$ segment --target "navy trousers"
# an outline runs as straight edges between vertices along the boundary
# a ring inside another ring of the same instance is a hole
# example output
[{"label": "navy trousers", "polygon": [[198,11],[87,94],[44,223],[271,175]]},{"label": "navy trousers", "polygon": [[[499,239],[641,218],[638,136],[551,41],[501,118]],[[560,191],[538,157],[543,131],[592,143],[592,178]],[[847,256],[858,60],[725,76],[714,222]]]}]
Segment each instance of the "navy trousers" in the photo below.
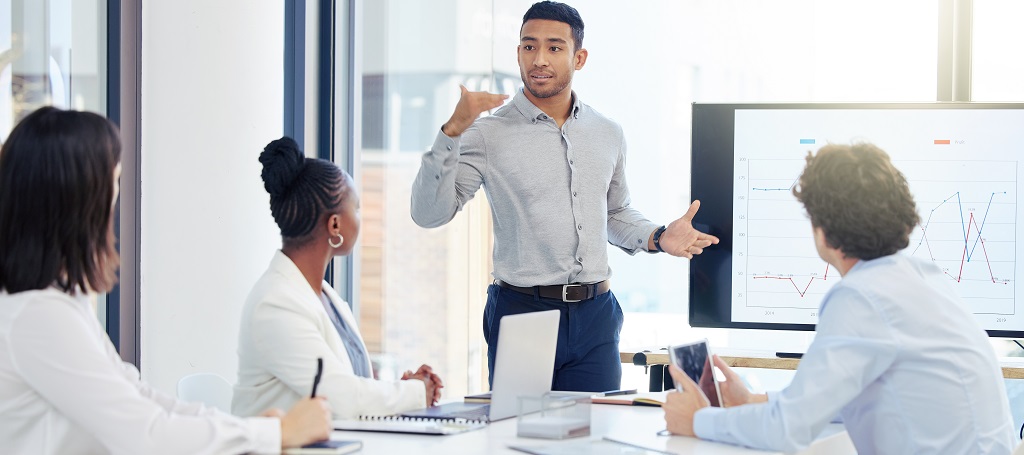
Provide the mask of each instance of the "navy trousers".
[{"label": "navy trousers", "polygon": [[575,303],[569,303],[522,293],[492,284],[487,291],[488,297],[483,317],[483,333],[488,346],[489,383],[492,383],[501,317],[507,315],[550,310],[560,310],[560,315],[552,390],[571,391],[604,391],[620,389],[622,371],[619,353],[619,336],[623,320],[623,313],[614,295],[610,291],[591,299]]}]

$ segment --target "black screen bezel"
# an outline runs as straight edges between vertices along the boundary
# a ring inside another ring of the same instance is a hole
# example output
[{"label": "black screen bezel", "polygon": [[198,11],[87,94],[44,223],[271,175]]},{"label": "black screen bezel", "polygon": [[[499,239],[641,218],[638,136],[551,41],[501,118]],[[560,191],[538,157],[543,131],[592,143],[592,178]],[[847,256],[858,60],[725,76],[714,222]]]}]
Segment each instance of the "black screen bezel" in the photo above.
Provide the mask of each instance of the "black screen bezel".
[{"label": "black screen bezel", "polygon": [[[695,228],[719,237],[720,243],[709,248],[691,261],[689,272],[690,281],[688,313],[690,327],[803,331],[815,331],[815,324],[733,322],[731,316],[732,276],[733,200],[735,117],[736,110],[755,109],[818,109],[825,110],[848,109],[900,109],[907,110],[936,109],[1007,109],[1024,110],[1024,103],[741,103],[737,104],[719,103],[693,103],[691,130],[691,199],[701,200],[701,207],[693,221]],[[1024,338],[1023,330],[985,330],[990,337]]]}]

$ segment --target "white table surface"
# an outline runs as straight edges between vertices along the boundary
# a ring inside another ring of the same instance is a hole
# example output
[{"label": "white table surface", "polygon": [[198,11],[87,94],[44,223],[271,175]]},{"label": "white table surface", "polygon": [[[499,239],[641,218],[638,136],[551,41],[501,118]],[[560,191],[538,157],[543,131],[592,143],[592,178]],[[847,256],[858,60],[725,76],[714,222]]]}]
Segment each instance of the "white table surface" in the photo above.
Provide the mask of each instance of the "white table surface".
[{"label": "white table surface", "polygon": [[[593,404],[591,408],[591,436],[562,440],[563,441],[516,437],[516,419],[512,418],[489,424],[486,428],[461,434],[443,436],[351,431],[334,431],[332,439],[361,440],[363,444],[362,454],[400,454],[419,455],[442,454],[524,454],[508,448],[509,445],[530,446],[549,446],[555,444],[570,444],[588,439],[599,439],[603,436],[653,449],[680,454],[764,454],[772,453],[680,436],[658,436],[657,432],[665,428],[664,415],[661,408],[653,407]],[[803,454],[856,454],[855,450],[842,426],[834,424],[828,427],[820,438]]]}]

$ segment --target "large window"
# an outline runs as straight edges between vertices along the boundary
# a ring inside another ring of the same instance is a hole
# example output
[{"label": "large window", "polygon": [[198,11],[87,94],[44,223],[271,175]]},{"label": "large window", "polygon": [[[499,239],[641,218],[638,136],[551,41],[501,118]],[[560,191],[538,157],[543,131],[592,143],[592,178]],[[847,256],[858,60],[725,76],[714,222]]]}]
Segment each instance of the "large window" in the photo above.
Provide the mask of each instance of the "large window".
[{"label": "large window", "polygon": [[4,138],[17,121],[40,106],[49,105],[65,108],[102,112],[106,111],[106,0],[0,0],[0,11],[6,12],[0,22],[0,117],[0,141]]},{"label": "large window", "polygon": [[[86,110],[105,113],[107,105],[107,0],[0,0],[0,103],[0,144],[4,141],[15,124],[34,110],[47,104],[67,109]],[[101,323],[106,324],[106,304],[99,304],[96,309]],[[105,302],[104,296],[99,296],[98,302]]]},{"label": "large window", "polygon": [[1024,101],[1024,59],[1019,57],[1024,50],[1024,30],[1016,24],[1016,19],[1024,17],[1024,3],[1013,0],[975,0],[973,12],[972,81],[972,101],[981,101],[1020,102]]},{"label": "large window", "polygon": [[[481,389],[486,383],[485,348],[480,331],[485,289],[490,280],[490,214],[482,193],[453,221],[442,228],[427,230],[414,225],[410,216],[410,189],[422,155],[457,101],[459,83],[473,90],[504,90],[496,85],[490,50],[492,7],[486,2],[448,0],[437,2],[400,1],[362,2],[362,22],[365,26],[355,40],[362,58],[357,64],[362,88],[360,115],[361,141],[357,146],[363,222],[358,270],[360,326],[370,352],[382,353],[382,378],[427,362],[442,372],[451,396]],[[507,75],[497,75],[509,92],[515,84]]]}]

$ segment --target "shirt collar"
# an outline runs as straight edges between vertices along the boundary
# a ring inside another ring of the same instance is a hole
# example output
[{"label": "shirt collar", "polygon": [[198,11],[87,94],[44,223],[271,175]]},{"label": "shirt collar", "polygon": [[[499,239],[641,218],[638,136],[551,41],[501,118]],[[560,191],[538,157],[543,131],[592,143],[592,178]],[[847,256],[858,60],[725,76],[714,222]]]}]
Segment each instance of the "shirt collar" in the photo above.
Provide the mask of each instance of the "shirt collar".
[{"label": "shirt collar", "polygon": [[294,262],[285,254],[281,250],[277,250],[275,253],[271,263],[271,269],[284,276],[289,282],[293,284],[304,293],[308,293],[308,295],[316,299],[315,302],[320,302],[320,296],[315,293],[309,284],[302,272]]},{"label": "shirt collar", "polygon": [[[532,103],[526,96],[524,92],[524,88],[520,88],[513,99],[513,103],[516,107],[526,118],[534,121],[539,120],[547,120],[549,117],[539,108]],[[583,104],[574,90],[572,94],[573,103],[571,111],[573,117],[578,119],[581,113]]]},{"label": "shirt collar", "polygon": [[[308,292],[310,296],[314,297],[317,302],[322,302],[319,295],[317,295],[309,285],[307,280],[298,267],[281,249],[275,251],[270,268],[286,277],[289,282],[293,284],[304,293]],[[327,281],[322,281],[322,291],[335,306],[347,304]]]}]

